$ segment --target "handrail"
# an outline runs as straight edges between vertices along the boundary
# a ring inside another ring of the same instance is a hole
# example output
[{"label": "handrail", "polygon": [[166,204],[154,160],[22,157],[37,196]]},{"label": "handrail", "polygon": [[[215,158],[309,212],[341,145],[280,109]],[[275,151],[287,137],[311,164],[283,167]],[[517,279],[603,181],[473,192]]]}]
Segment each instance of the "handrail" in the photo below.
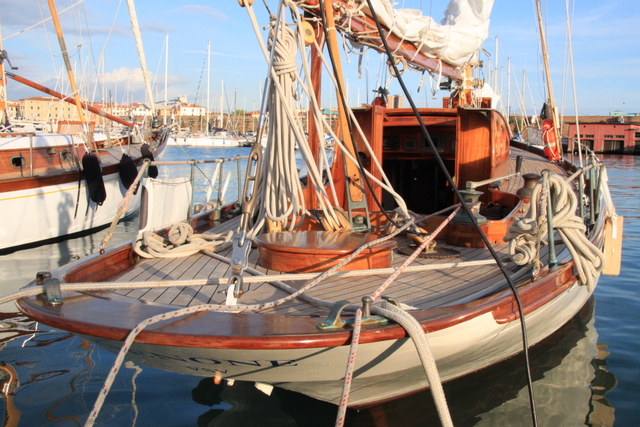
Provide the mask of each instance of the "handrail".
[{"label": "handrail", "polygon": [[523,158],[522,156],[517,156],[516,161],[516,172],[506,175],[499,177],[490,178],[486,180],[480,181],[466,181],[466,190],[475,190],[477,187],[495,182],[504,180],[515,176],[519,177],[521,175],[521,171]]}]

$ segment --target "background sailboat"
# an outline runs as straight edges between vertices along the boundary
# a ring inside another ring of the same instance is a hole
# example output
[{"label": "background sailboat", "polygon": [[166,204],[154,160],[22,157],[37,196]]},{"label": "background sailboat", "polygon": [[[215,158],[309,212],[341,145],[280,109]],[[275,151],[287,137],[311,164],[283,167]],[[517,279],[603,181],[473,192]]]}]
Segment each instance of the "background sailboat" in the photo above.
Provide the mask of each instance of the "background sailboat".
[{"label": "background sailboat", "polygon": [[[67,98],[76,105],[84,130],[81,135],[32,132],[0,132],[0,209],[2,216],[0,223],[0,251],[5,252],[32,245],[91,231],[110,224],[116,217],[133,179],[137,173],[136,165],[144,157],[161,156],[166,145],[168,130],[158,128],[145,139],[145,143],[132,144],[130,137],[126,139],[127,144],[108,147],[98,146],[84,119],[86,107],[97,113],[102,113],[80,101],[68,58],[61,27],[58,20],[55,4],[50,0],[49,4],[74,95],[66,97],[11,73],[7,75],[62,98]],[[121,213],[126,217],[138,211],[140,196],[139,192]],[[5,74],[3,57],[0,61],[0,73]],[[3,92],[0,98],[5,99]]]},{"label": "background sailboat", "polygon": [[220,120],[219,128],[215,128],[210,121],[210,85],[210,41],[207,42],[207,95],[204,122],[201,122],[201,131],[176,138],[175,145],[179,145],[193,147],[238,147],[243,145],[241,140],[237,136],[229,134],[223,127],[224,125],[222,119],[223,113],[224,81],[222,81],[222,88],[220,106]]}]

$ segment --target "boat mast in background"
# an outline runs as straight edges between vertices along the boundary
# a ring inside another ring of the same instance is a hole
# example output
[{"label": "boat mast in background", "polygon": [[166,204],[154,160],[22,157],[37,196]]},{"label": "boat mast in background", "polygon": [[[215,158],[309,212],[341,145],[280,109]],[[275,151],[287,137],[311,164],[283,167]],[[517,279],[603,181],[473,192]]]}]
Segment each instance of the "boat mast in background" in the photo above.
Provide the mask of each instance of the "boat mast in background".
[{"label": "boat mast in background", "polygon": [[7,106],[6,102],[7,98],[6,93],[6,83],[4,69],[4,60],[7,59],[8,60],[6,51],[2,50],[2,33],[0,27],[0,126],[7,127],[9,124],[8,115],[6,112]]},{"label": "boat mast in background", "polygon": [[165,108],[163,116],[163,125],[167,125],[167,115],[168,97],[167,93],[168,79],[168,64],[169,42],[169,36],[170,35],[166,34],[166,40],[165,45],[166,43],[165,56],[165,68],[164,91],[164,100]]},{"label": "boat mast in background", "polygon": [[133,0],[127,0],[127,5],[129,10],[130,18],[135,39],[136,45],[143,74],[149,107],[152,115],[152,119],[156,119],[153,97],[147,69],[145,56],[136,13],[134,3],[133,5]]},{"label": "boat mast in background", "polygon": [[548,93],[549,97],[548,102],[553,127],[550,131],[554,132],[555,140],[555,148],[560,157],[562,154],[562,145],[560,135],[559,123],[560,123],[557,112],[551,79],[548,54],[542,17],[541,11],[540,0],[536,0],[537,17],[539,26],[542,55],[543,56],[545,73],[548,89]]},{"label": "boat mast in background", "polygon": [[210,103],[210,75],[211,71],[210,64],[210,39],[207,43],[207,95],[205,115],[206,129],[205,134],[209,136],[209,132],[210,128],[209,125]]},{"label": "boat mast in background", "polygon": [[52,18],[55,28],[68,76],[76,107],[78,112],[78,116],[83,128],[85,134],[89,140],[89,144],[92,150],[97,154],[97,147],[94,140],[86,120],[82,106],[82,103],[70,62],[66,45],[55,5],[53,0],[48,0],[48,4],[51,12]]}]

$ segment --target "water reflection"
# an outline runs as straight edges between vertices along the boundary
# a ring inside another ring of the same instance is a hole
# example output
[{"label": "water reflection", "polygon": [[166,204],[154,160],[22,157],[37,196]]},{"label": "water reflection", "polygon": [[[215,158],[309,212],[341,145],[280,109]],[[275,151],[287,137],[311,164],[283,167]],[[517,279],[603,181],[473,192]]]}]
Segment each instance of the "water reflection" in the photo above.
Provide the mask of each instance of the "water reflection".
[{"label": "water reflection", "polygon": [[595,379],[591,382],[592,398],[592,410],[588,418],[588,425],[592,426],[613,427],[615,418],[614,413],[614,407],[610,403],[605,396],[607,392],[617,386],[618,382],[614,374],[608,371],[606,367],[608,363],[605,359],[610,353],[606,344],[597,344],[598,353],[592,363],[595,368]]},{"label": "water reflection", "polygon": [[19,385],[18,376],[14,368],[10,365],[5,364],[4,362],[0,362],[0,385],[2,392],[2,397],[5,401],[5,409],[4,422],[3,426],[8,427],[18,426],[21,417],[21,413],[17,408],[13,400],[13,395],[16,389]]}]

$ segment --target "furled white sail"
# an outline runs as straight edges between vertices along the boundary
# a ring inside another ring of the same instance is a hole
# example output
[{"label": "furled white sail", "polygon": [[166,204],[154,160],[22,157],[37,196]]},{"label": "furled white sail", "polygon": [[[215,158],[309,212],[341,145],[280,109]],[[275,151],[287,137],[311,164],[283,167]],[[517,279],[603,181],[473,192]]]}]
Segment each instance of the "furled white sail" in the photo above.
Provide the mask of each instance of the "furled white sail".
[{"label": "furled white sail", "polygon": [[[489,18],[494,0],[451,0],[445,12],[445,17],[439,25],[432,17],[423,16],[421,10],[411,9],[394,9],[390,0],[372,0],[372,6],[381,22],[395,34],[405,40],[414,43],[422,53],[430,57],[439,59],[453,66],[461,67],[467,64],[472,64],[477,61],[477,53],[488,36]],[[362,11],[369,15],[371,14],[365,2]]]}]

